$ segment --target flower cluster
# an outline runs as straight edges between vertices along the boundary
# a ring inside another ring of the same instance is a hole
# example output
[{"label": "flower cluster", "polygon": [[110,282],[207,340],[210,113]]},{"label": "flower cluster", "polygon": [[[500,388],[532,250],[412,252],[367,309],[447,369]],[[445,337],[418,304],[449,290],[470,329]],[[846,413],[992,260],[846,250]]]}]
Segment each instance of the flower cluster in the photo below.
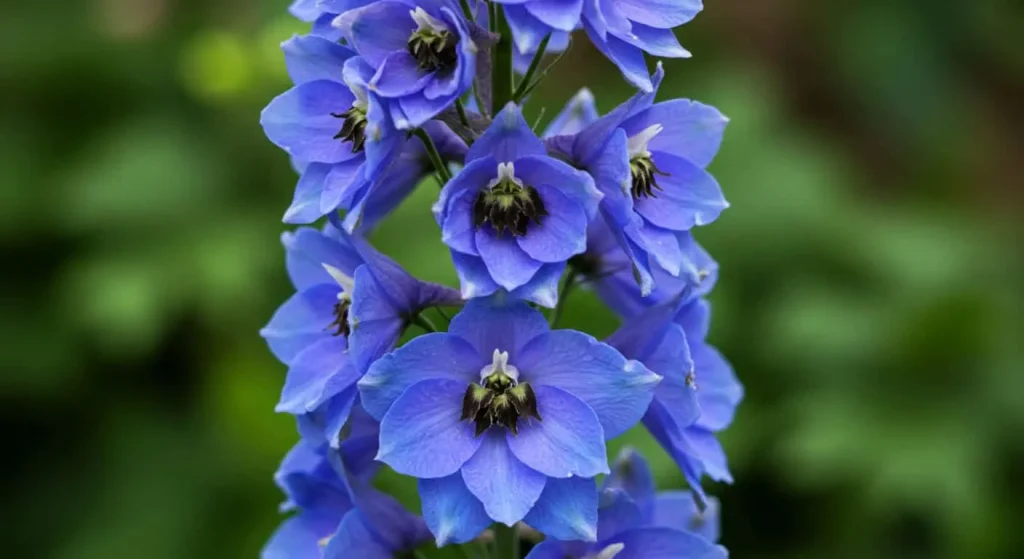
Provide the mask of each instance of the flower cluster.
[{"label": "flower cluster", "polygon": [[[369,558],[419,555],[418,548],[493,541],[502,557],[520,557],[520,542],[533,543],[527,557],[535,559],[726,557],[726,549],[716,544],[718,503],[702,488],[702,478],[732,482],[717,433],[729,425],[744,392],[727,362],[707,341],[710,310],[705,298],[717,280],[717,265],[692,237],[692,228],[713,222],[728,205],[708,166],[719,149],[727,119],[713,107],[685,99],[654,102],[665,72],[649,73],[643,56],[687,57],[672,29],[697,16],[700,0],[636,0],[625,2],[526,0],[296,0],[290,12],[311,24],[311,32],[282,43],[292,88],[270,102],[260,120],[269,139],[288,153],[299,176],[284,222],[304,225],[282,235],[287,271],[295,289],[260,333],[288,370],[277,411],[294,415],[301,440],[283,461],[275,479],[288,498],[281,509],[291,513],[263,550],[267,558]],[[522,105],[553,64],[544,55],[565,50],[578,29],[639,89],[635,96],[602,117],[589,90],[582,90],[539,135],[523,116]],[[372,246],[367,237],[416,186],[435,177],[442,187],[431,209],[459,280],[459,290],[421,281]],[[627,450],[609,466],[607,442],[638,424],[643,424],[683,473],[691,491],[656,494],[650,469],[640,455]],[[557,326],[568,295],[576,288],[589,289],[622,318],[621,328],[605,340]],[[380,465],[417,480],[422,511],[417,516],[372,485]]]}]

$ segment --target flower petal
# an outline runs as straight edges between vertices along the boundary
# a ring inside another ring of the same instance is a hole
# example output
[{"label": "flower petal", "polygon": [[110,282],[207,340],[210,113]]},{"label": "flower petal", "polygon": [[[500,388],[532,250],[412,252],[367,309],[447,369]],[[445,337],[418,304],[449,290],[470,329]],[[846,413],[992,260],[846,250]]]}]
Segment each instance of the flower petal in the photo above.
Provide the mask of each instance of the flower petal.
[{"label": "flower petal", "polygon": [[520,424],[518,436],[507,432],[507,440],[510,448],[517,458],[531,468],[551,477],[566,478],[574,476],[589,477],[608,472],[604,433],[599,420],[593,409],[574,396],[558,388],[537,385],[534,389],[538,411],[543,421],[532,420]]},{"label": "flower petal", "polygon": [[489,296],[501,289],[499,285],[495,283],[483,261],[478,257],[465,254],[450,249],[452,261],[460,281],[462,297],[467,300]]},{"label": "flower petal", "polygon": [[347,342],[342,336],[329,336],[311,345],[296,356],[289,369],[280,400],[275,411],[296,414],[312,412],[326,400],[352,385],[359,379],[359,373],[346,353]]},{"label": "flower petal", "polygon": [[515,104],[510,102],[503,110],[496,115],[493,122],[484,133],[473,144],[470,148],[466,158],[467,163],[488,155],[494,158],[498,162],[513,162],[525,156],[546,156],[546,151],[542,141],[536,136],[525,120],[519,107]]},{"label": "flower petal", "polygon": [[525,302],[502,296],[493,297],[473,299],[468,302],[460,313],[454,317],[449,326],[449,334],[464,339],[477,350],[479,356],[486,362],[479,366],[489,363],[494,350],[506,351],[510,354],[509,363],[516,365],[520,349],[531,340],[549,330],[548,324],[542,313],[529,307]]},{"label": "flower petal", "polygon": [[422,90],[433,78],[433,74],[420,69],[416,60],[407,50],[391,52],[383,62],[371,82],[371,87],[374,92],[386,98],[395,98],[416,93]]},{"label": "flower petal", "polygon": [[531,549],[525,559],[563,559],[570,556],[566,554],[561,542],[552,539],[543,541]]},{"label": "flower petal", "polygon": [[343,29],[356,51],[374,67],[379,67],[387,56],[394,51],[405,51],[410,37],[416,29],[416,24],[410,14],[411,8],[407,4],[385,0],[373,3],[340,16],[335,24]]},{"label": "flower petal", "polygon": [[654,501],[652,516],[650,521],[652,526],[677,529],[683,529],[697,534],[711,542],[716,542],[719,538],[719,526],[720,504],[717,498],[707,498],[705,511],[701,512],[692,493],[685,491],[666,491],[658,494]]},{"label": "flower petal", "polygon": [[447,333],[431,333],[415,338],[393,352],[385,355],[372,364],[368,371],[358,383],[363,406],[370,415],[378,419],[382,419],[398,398],[410,387],[420,381],[431,379],[446,379],[460,381],[463,385],[478,380],[480,370],[485,363],[472,346],[460,337]]},{"label": "flower petal", "polygon": [[645,219],[657,226],[676,231],[681,231],[713,222],[728,205],[717,182],[710,173],[685,159],[663,152],[657,152],[653,158],[656,165],[668,176],[658,176],[657,181],[660,188],[657,192],[657,197],[642,198],[635,201],[634,206]]},{"label": "flower petal", "polygon": [[292,202],[282,218],[282,222],[294,224],[304,224],[311,223],[319,219],[323,215],[320,210],[320,203],[325,180],[333,165],[324,163],[310,163],[302,172],[296,186]]},{"label": "flower petal", "polygon": [[599,117],[593,94],[589,89],[583,88],[570,99],[560,113],[553,118],[544,132],[543,137],[548,138],[559,135],[574,135],[579,133]]},{"label": "flower petal", "polygon": [[419,382],[411,386],[396,400],[381,421],[380,449],[377,458],[399,473],[421,478],[441,478],[456,472],[474,454],[481,444],[481,439],[474,436],[473,423],[460,420],[461,406],[467,383],[463,381],[436,378]]},{"label": "flower petal", "polygon": [[731,366],[715,348],[705,342],[694,344],[691,348],[697,376],[697,395],[701,413],[696,424],[711,431],[719,431],[731,425],[737,406],[742,400],[744,391]]},{"label": "flower petal", "polygon": [[516,238],[517,244],[529,256],[535,260],[547,263],[564,262],[574,255],[583,253],[586,248],[586,231],[588,220],[587,214],[578,204],[553,186],[541,185],[536,189],[544,203],[547,215],[540,218],[541,224],[530,223],[526,235]]},{"label": "flower petal", "polygon": [[492,226],[483,226],[476,230],[474,237],[477,249],[493,280],[502,287],[510,291],[515,289],[527,283],[541,267],[543,263],[532,258],[520,248],[514,236],[506,231],[500,238]]},{"label": "flower petal", "polygon": [[509,450],[503,431],[498,429],[490,429],[484,434],[482,443],[478,451],[462,468],[462,475],[467,487],[483,504],[488,515],[496,521],[511,526],[523,519],[541,495],[547,478],[543,475],[525,466]]},{"label": "flower petal", "polygon": [[[640,421],[646,411],[660,378],[638,362],[627,360],[614,348],[580,332],[565,330],[555,330],[538,336],[525,346],[514,364],[519,368],[524,379],[537,386],[550,386],[566,392],[579,399],[597,415],[606,440],[618,436]],[[546,423],[549,418],[540,413]]]},{"label": "flower petal", "polygon": [[419,492],[422,504],[422,514],[430,530],[435,536],[436,545],[440,547],[450,544],[465,543],[474,539],[492,523],[482,504],[467,488],[459,472],[443,478],[419,480]]},{"label": "flower petal", "polygon": [[625,544],[623,550],[617,555],[615,559],[678,559],[682,557],[689,559],[725,559],[729,556],[724,548],[708,541],[700,536],[680,530],[676,530],[665,528],[641,528],[625,532],[613,539],[615,543]]},{"label": "flower petal", "polygon": [[684,158],[703,169],[711,162],[719,150],[728,119],[714,107],[686,99],[676,99],[658,103],[632,117],[623,123],[623,127],[631,137],[652,125],[659,124],[663,127],[662,131],[650,141],[648,148],[652,151],[664,152]]},{"label": "flower petal", "polygon": [[393,559],[393,553],[378,541],[375,534],[371,531],[365,518],[359,510],[352,510],[345,515],[337,529],[323,549],[322,554],[323,559],[343,559],[350,557],[352,553],[358,553],[359,559]]},{"label": "flower petal", "polygon": [[641,50],[610,34],[603,38],[600,35],[588,21],[584,19],[584,29],[596,48],[616,65],[630,83],[645,92],[652,92],[654,88],[649,75],[643,53]]},{"label": "flower petal", "polygon": [[334,319],[334,308],[339,290],[336,285],[323,284],[296,293],[277,309],[270,321],[260,332],[276,357],[285,363],[291,362],[297,354],[310,345],[323,338],[331,335],[329,328]]},{"label": "flower petal", "polygon": [[355,52],[345,46],[333,41],[313,35],[295,36],[281,44],[288,73],[294,83],[298,84],[318,80],[325,80],[342,81],[342,70],[347,59],[355,56]]},{"label": "flower petal", "polygon": [[588,217],[592,219],[596,214],[598,205],[603,195],[599,192],[588,174],[552,157],[543,157],[525,156],[515,162],[515,175],[526,184],[536,187],[547,186],[557,189],[584,209]]},{"label": "flower petal", "polygon": [[525,4],[526,10],[543,23],[554,29],[569,32],[573,31],[579,24],[582,10],[583,0],[534,0]]},{"label": "flower petal", "polygon": [[688,58],[693,55],[681,46],[672,28],[657,28],[637,23],[633,23],[630,35],[622,37],[628,43],[639,48],[653,56],[673,58]]},{"label": "flower petal", "polygon": [[598,493],[593,479],[573,477],[566,479],[549,479],[540,498],[524,520],[532,527],[552,538],[563,540],[595,541],[597,534],[598,510]]},{"label": "flower petal", "polygon": [[268,138],[275,144],[297,159],[308,162],[336,163],[362,156],[353,152],[351,143],[335,138],[342,125],[342,119],[332,116],[346,111],[352,104],[354,97],[345,84],[328,80],[318,80],[300,84],[277,97],[261,113],[261,123]]},{"label": "flower petal", "polygon": [[300,557],[319,557],[321,552],[320,540],[333,534],[338,525],[340,516],[335,514],[320,512],[311,512],[305,511],[284,521],[275,532],[261,552],[261,559],[294,559]]},{"label": "flower petal", "polygon": [[286,251],[286,267],[293,284],[299,290],[322,284],[338,285],[324,267],[325,263],[341,271],[350,277],[363,262],[356,245],[360,242],[328,225],[324,232],[309,227],[305,227],[282,234],[281,239]]},{"label": "flower petal", "polygon": [[670,29],[684,24],[692,20],[702,9],[702,0],[615,0],[615,9],[630,20],[642,24],[664,29]]}]

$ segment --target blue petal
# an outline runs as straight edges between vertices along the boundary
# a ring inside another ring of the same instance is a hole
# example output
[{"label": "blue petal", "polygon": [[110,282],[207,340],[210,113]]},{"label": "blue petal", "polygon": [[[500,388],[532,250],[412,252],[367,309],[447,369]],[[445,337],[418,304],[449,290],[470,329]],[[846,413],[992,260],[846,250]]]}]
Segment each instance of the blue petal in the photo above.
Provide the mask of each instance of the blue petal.
[{"label": "blue petal", "polygon": [[425,524],[420,517],[409,512],[396,500],[391,496],[378,490],[369,484],[353,484],[352,489],[355,496],[356,506],[366,527],[376,540],[383,544],[385,548],[396,551],[412,549],[430,537]]},{"label": "blue petal", "polygon": [[[472,223],[472,206],[461,205],[455,208],[455,202],[464,197],[474,201],[476,194],[485,188],[489,182],[497,177],[498,162],[492,157],[484,156],[468,163],[442,188],[438,199],[432,207],[432,211],[437,222],[442,228],[442,239],[449,239],[455,236],[467,234],[463,229],[470,228],[475,232],[475,227],[470,227]],[[464,239],[455,243],[464,248],[468,244]],[[465,212],[465,216],[452,216],[457,211]],[[475,254],[475,247],[472,253],[467,251],[466,254]],[[445,224],[454,219],[450,226]],[[448,226],[453,229],[448,232]]]},{"label": "blue petal", "polygon": [[691,349],[698,376],[698,389],[697,393],[701,414],[697,421],[699,426],[712,431],[722,430],[731,424],[737,407],[742,400],[744,391],[731,366],[717,350],[705,342],[694,344]]},{"label": "blue petal", "polygon": [[713,160],[719,149],[728,119],[713,107],[694,101],[683,99],[677,99],[656,104],[623,122],[623,127],[631,137],[652,125],[659,124],[663,126],[663,130],[651,140],[648,147],[652,151],[659,151],[685,158],[701,168],[705,167]]},{"label": "blue petal", "polygon": [[352,385],[358,380],[359,374],[346,353],[347,343],[343,336],[329,336],[311,345],[296,356],[289,369],[285,384],[276,411],[297,414],[312,412],[326,400]]},{"label": "blue petal", "polygon": [[342,78],[342,70],[346,61],[356,53],[347,47],[336,42],[312,35],[294,36],[283,43],[281,47],[285,57],[285,61],[288,73],[294,83],[299,84],[319,80],[331,80],[340,82]]},{"label": "blue petal", "polygon": [[342,120],[331,115],[346,111],[352,104],[354,96],[345,84],[327,79],[301,83],[277,97],[261,113],[261,123],[268,138],[275,144],[297,159],[308,162],[336,163],[362,157],[352,151],[352,143],[334,138],[342,126]]},{"label": "blue petal", "polygon": [[467,488],[459,472],[446,477],[437,479],[421,479],[418,484],[423,516],[430,530],[435,536],[436,546],[441,547],[451,544],[465,543],[474,539],[490,525],[491,521],[482,504]]},{"label": "blue petal", "polygon": [[612,465],[612,472],[604,481],[603,489],[619,489],[625,492],[633,501],[639,505],[641,510],[646,510],[655,497],[655,483],[653,475],[648,464],[641,455],[631,448],[625,447],[620,453]]},{"label": "blue petal", "polygon": [[541,218],[541,224],[531,223],[526,235],[515,238],[518,245],[531,259],[546,263],[564,262],[574,255],[583,253],[586,248],[586,232],[588,217],[583,208],[556,188],[546,185],[539,185],[537,191],[544,203],[547,215]]},{"label": "blue petal", "polygon": [[514,236],[507,231],[499,237],[492,226],[484,226],[476,230],[474,238],[477,249],[493,280],[502,287],[508,290],[513,290],[527,283],[544,263],[532,258],[520,248]]},{"label": "blue petal", "polygon": [[261,552],[261,559],[320,559],[321,555],[320,541],[333,533],[338,524],[340,515],[303,512],[284,521],[271,538]]},{"label": "blue petal", "polygon": [[410,37],[417,27],[410,14],[412,9],[409,5],[385,0],[373,3],[342,15],[336,22],[349,38],[356,51],[374,67],[379,67],[390,53],[397,51],[405,51]]},{"label": "blue petal", "polygon": [[321,163],[310,163],[302,173],[296,187],[292,203],[286,211],[282,219],[284,223],[300,224],[311,223],[319,219],[323,215],[320,210],[320,202],[325,180],[333,165]]},{"label": "blue petal", "polygon": [[562,540],[572,540],[595,541],[597,533],[598,510],[598,493],[593,479],[573,477],[566,479],[549,479],[540,498],[525,519],[526,523],[549,537]]},{"label": "blue petal", "polygon": [[510,526],[523,519],[541,495],[547,478],[543,475],[525,466],[512,454],[505,441],[504,431],[497,429],[491,429],[484,434],[483,443],[475,455],[462,467],[462,475],[468,489],[482,502],[487,513],[494,520]]},{"label": "blue petal", "polygon": [[582,10],[583,0],[534,0],[524,5],[527,11],[543,23],[557,30],[569,32],[573,31],[579,24]]},{"label": "blue petal", "polygon": [[353,506],[346,485],[327,460],[324,448],[301,439],[288,453],[274,475],[274,481],[288,497],[288,501],[282,506],[282,510],[289,510],[296,507],[311,511],[336,512],[336,518]]},{"label": "blue petal", "polygon": [[638,504],[624,491],[620,489],[605,489],[600,492],[599,502],[598,541],[605,541],[622,532],[639,526],[643,523],[644,516]]},{"label": "blue petal", "polygon": [[473,144],[470,148],[466,159],[467,163],[486,156],[491,156],[498,162],[514,162],[522,157],[531,156],[546,156],[546,150],[542,141],[535,135],[530,127],[526,122],[519,107],[511,102],[495,117],[493,122],[484,133]]},{"label": "blue petal", "polygon": [[513,40],[516,47],[516,52],[522,54],[536,52],[543,38],[554,31],[551,27],[541,21],[529,12],[524,5],[506,4],[503,8],[505,17],[513,36]]},{"label": "blue petal", "polygon": [[516,300],[506,296],[494,296],[487,298],[470,300],[459,314],[454,317],[449,326],[449,334],[462,338],[475,348],[483,362],[480,366],[490,364],[493,350],[509,351],[509,362],[514,366],[521,349],[532,339],[548,331],[549,327],[542,313],[529,307],[525,302]]},{"label": "blue petal", "polygon": [[556,188],[583,208],[589,218],[593,218],[596,214],[602,195],[596,188],[590,175],[554,158],[544,157],[525,156],[515,161],[515,175],[526,184],[537,187],[543,185],[550,186]]},{"label": "blue petal", "polygon": [[507,433],[509,447],[518,459],[531,468],[551,477],[566,478],[574,476],[591,477],[608,472],[604,432],[594,411],[582,401],[569,393],[555,387],[538,385],[534,387],[538,411],[542,421],[531,420],[525,423],[520,423],[518,435]]},{"label": "blue petal", "polygon": [[701,413],[698,403],[698,386],[699,382],[686,338],[681,327],[673,323],[644,362],[646,366],[662,376],[663,380],[655,392],[655,397],[666,409],[680,430],[694,423]]},{"label": "blue petal", "polygon": [[657,226],[676,231],[680,231],[713,222],[728,205],[716,180],[705,170],[684,159],[658,151],[652,158],[657,166],[668,176],[658,176],[658,184],[661,188],[657,193],[657,197],[641,198],[635,201],[634,205],[638,213],[651,223]]},{"label": "blue petal", "polygon": [[687,430],[687,438],[692,448],[696,450],[700,458],[704,472],[715,481],[732,483],[733,479],[730,471],[724,449],[714,433],[702,428],[696,427]]},{"label": "blue petal", "polygon": [[389,549],[376,540],[374,535],[368,527],[362,514],[357,509],[347,513],[323,550],[323,559],[344,559],[355,556],[361,559],[393,559],[393,554]]},{"label": "blue petal", "polygon": [[589,89],[583,88],[573,96],[558,115],[550,122],[543,135],[547,138],[559,135],[572,135],[577,134],[598,119],[598,113],[593,94]]},{"label": "blue petal", "polygon": [[633,46],[610,34],[602,39],[589,22],[585,19],[584,28],[596,48],[616,65],[628,81],[644,92],[652,92],[654,88],[649,76],[643,53],[639,48]]},{"label": "blue petal", "polygon": [[345,425],[354,406],[357,395],[357,389],[355,385],[351,385],[336,395],[328,399],[314,411],[295,416],[298,430],[303,438],[312,444],[321,445],[328,445],[333,448],[339,448],[341,431]]},{"label": "blue petal", "polygon": [[448,379],[461,381],[465,384],[479,379],[479,371],[485,364],[474,348],[463,339],[449,333],[430,333],[413,339],[395,351],[382,357],[373,363],[366,375],[358,382],[363,405],[369,414],[378,419],[383,418],[395,401],[407,388],[420,381],[430,379]]},{"label": "blue petal", "polygon": [[646,250],[649,256],[653,258],[657,265],[671,275],[678,276],[682,273],[685,262],[679,237],[678,231],[667,230],[647,222],[643,220],[643,225],[638,228],[630,228],[626,232],[629,239],[636,241],[637,246],[642,247]]},{"label": "blue petal", "polygon": [[321,12],[317,5],[319,0],[294,0],[287,10],[296,18],[306,22],[311,22],[319,16]]},{"label": "blue petal", "polygon": [[422,126],[450,106],[456,96],[446,96],[430,99],[420,93],[402,97],[397,100],[401,110],[401,117],[395,117],[395,126],[401,130],[405,130]]},{"label": "blue petal", "polygon": [[464,254],[450,249],[450,254],[461,285],[461,293],[463,298],[468,300],[492,295],[501,288],[491,277],[484,262],[478,257]]},{"label": "blue petal", "polygon": [[354,242],[347,234],[342,234],[330,226],[323,233],[312,228],[306,227],[282,234],[281,239],[286,251],[286,265],[289,276],[296,288],[300,290],[323,284],[337,285],[335,280],[325,271],[324,264],[329,265],[350,276],[364,263],[357,248],[358,242]]},{"label": "blue petal", "polygon": [[385,415],[381,423],[380,448],[377,459],[387,464],[399,473],[422,478],[441,478],[456,472],[479,448],[481,440],[475,437],[473,423],[460,420],[461,406],[467,383],[463,381],[437,378],[418,382],[407,389],[394,403]]},{"label": "blue petal", "polygon": [[357,370],[366,371],[370,364],[389,351],[396,345],[405,327],[405,317],[397,311],[367,266],[361,266],[355,273],[351,305],[348,316],[350,328],[349,345],[353,361]]},{"label": "blue petal", "polygon": [[664,528],[640,528],[623,533],[614,539],[614,543],[624,543],[624,549],[617,555],[615,559],[678,559],[682,557],[689,559],[725,559],[729,556],[724,548],[714,544],[699,536],[683,531]]},{"label": "blue petal", "polygon": [[354,201],[367,191],[371,185],[366,173],[366,168],[362,159],[354,159],[345,162],[334,164],[325,178],[323,190],[320,200],[320,209],[321,215],[327,215],[338,209],[351,207]]},{"label": "blue petal", "polygon": [[[442,236],[442,241],[453,250],[468,255],[479,256],[475,241],[477,228],[474,222],[474,206],[479,194],[478,190],[462,189],[454,194],[449,204],[446,216],[441,224]],[[460,176],[453,180],[466,180]],[[487,171],[491,175],[494,171]]]},{"label": "blue petal", "polygon": [[689,442],[683,433],[674,428],[673,423],[664,407],[655,399],[642,421],[652,436],[669,455],[680,469],[691,489],[702,501],[707,497],[701,485],[701,477],[703,473],[703,468],[696,449]]},{"label": "blue petal", "polygon": [[528,283],[512,291],[510,295],[514,298],[532,302],[547,308],[554,308],[558,300],[558,283],[567,263],[558,263],[544,264]]},{"label": "blue petal", "polygon": [[615,9],[632,21],[657,28],[670,29],[684,24],[692,20],[702,9],[702,0],[615,0]]},{"label": "blue petal", "polygon": [[586,334],[568,330],[556,330],[538,336],[525,346],[514,363],[527,381],[538,386],[551,386],[569,393],[581,400],[596,413],[607,439],[618,436],[640,421],[646,411],[660,379],[638,362],[625,359],[618,351]]},{"label": "blue petal", "polygon": [[679,529],[698,534],[710,542],[717,542],[719,538],[720,512],[720,504],[717,498],[707,498],[705,511],[701,512],[694,497],[691,493],[683,491],[660,492],[655,499],[650,524],[656,527]]},{"label": "blue petal", "polygon": [[688,58],[692,56],[690,52],[681,46],[672,28],[663,29],[651,27],[641,24],[633,24],[631,28],[631,34],[622,38],[628,43],[639,48],[652,55],[660,57],[677,58]]},{"label": "blue petal", "polygon": [[268,324],[259,333],[264,337],[274,355],[284,363],[289,363],[304,349],[322,338],[330,336],[329,326],[334,320],[334,306],[337,302],[337,295],[340,290],[336,285],[323,284],[296,293],[278,308]]},{"label": "blue petal", "polygon": [[433,78],[433,73],[427,72],[420,69],[416,60],[407,50],[403,50],[390,53],[381,64],[371,83],[374,92],[386,98],[395,98],[416,93],[422,90]]},{"label": "blue petal", "polygon": [[311,34],[333,41],[340,41],[343,35],[342,31],[332,24],[336,16],[334,13],[324,13],[315,19],[311,28]]}]

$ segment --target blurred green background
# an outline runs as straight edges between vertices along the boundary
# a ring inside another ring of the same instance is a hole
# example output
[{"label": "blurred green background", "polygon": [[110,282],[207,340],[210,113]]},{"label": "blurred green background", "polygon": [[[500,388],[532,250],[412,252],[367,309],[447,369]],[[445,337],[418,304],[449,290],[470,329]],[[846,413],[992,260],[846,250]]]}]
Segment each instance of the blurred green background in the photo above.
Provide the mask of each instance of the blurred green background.
[{"label": "blurred green background", "polygon": [[[1020,557],[1024,546],[1024,286],[1021,163],[1024,147],[1024,4],[1014,0],[709,1],[705,13],[679,32],[694,59],[668,62],[662,98],[686,96],[714,104],[733,119],[713,168],[734,207],[697,235],[721,262],[712,338],[733,362],[748,392],[733,427],[724,436],[737,484],[713,489],[724,501],[724,540],[736,557]],[[272,471],[297,436],[290,418],[272,412],[285,374],[256,333],[289,291],[278,238],[295,179],[286,157],[262,136],[258,110],[288,85],[277,44],[303,27],[285,14],[286,0],[60,0],[7,3],[0,9],[0,241],[4,261],[0,394],[5,445],[3,502],[4,556],[72,559],[254,557],[279,520]],[[378,245],[422,277],[455,283],[428,209],[437,188],[425,184],[377,234]],[[605,111],[631,94],[617,72],[580,39],[527,111],[547,105],[549,118],[576,89],[589,84]],[[615,320],[586,292],[572,296],[565,324],[606,336]],[[650,451],[665,487],[683,482],[642,433],[628,440]]]}]

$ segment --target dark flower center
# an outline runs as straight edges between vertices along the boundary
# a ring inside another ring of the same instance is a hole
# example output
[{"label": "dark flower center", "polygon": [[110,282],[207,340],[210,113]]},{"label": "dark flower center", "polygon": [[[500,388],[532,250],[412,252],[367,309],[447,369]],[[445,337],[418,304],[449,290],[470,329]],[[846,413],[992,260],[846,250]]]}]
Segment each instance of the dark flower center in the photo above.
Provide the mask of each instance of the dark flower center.
[{"label": "dark flower center", "polygon": [[480,192],[474,205],[474,224],[477,229],[488,221],[500,238],[507,228],[515,236],[522,236],[527,233],[528,225],[531,220],[540,225],[542,217],[548,215],[543,202],[537,191],[533,187],[520,185],[510,179],[503,179],[496,185]]},{"label": "dark flower center", "polygon": [[343,335],[347,337],[350,333],[348,318],[350,306],[350,301],[347,297],[338,301],[334,307],[334,321],[328,325],[327,330],[335,329],[334,336]]},{"label": "dark flower center", "polygon": [[458,63],[457,48],[459,41],[458,35],[447,31],[437,31],[429,29],[419,29],[410,36],[407,45],[409,53],[415,58],[420,69],[429,72],[439,71],[446,72],[453,70]]},{"label": "dark flower center", "polygon": [[631,192],[634,199],[649,197],[657,197],[653,190],[661,190],[656,181],[655,175],[668,176],[668,174],[663,172],[657,168],[650,156],[640,156],[630,159],[630,166],[632,181]]},{"label": "dark flower center", "polygon": [[332,117],[343,119],[343,124],[341,129],[333,138],[345,141],[350,141],[352,145],[351,149],[352,153],[357,153],[363,151],[365,142],[365,132],[367,121],[366,110],[355,105],[343,113],[331,113]]},{"label": "dark flower center", "polygon": [[475,433],[477,437],[493,425],[503,426],[518,435],[518,419],[523,416],[531,417],[542,420],[537,410],[536,396],[528,383],[517,383],[503,372],[495,372],[483,379],[481,384],[469,384],[464,396],[461,420],[473,420],[476,425]]}]

